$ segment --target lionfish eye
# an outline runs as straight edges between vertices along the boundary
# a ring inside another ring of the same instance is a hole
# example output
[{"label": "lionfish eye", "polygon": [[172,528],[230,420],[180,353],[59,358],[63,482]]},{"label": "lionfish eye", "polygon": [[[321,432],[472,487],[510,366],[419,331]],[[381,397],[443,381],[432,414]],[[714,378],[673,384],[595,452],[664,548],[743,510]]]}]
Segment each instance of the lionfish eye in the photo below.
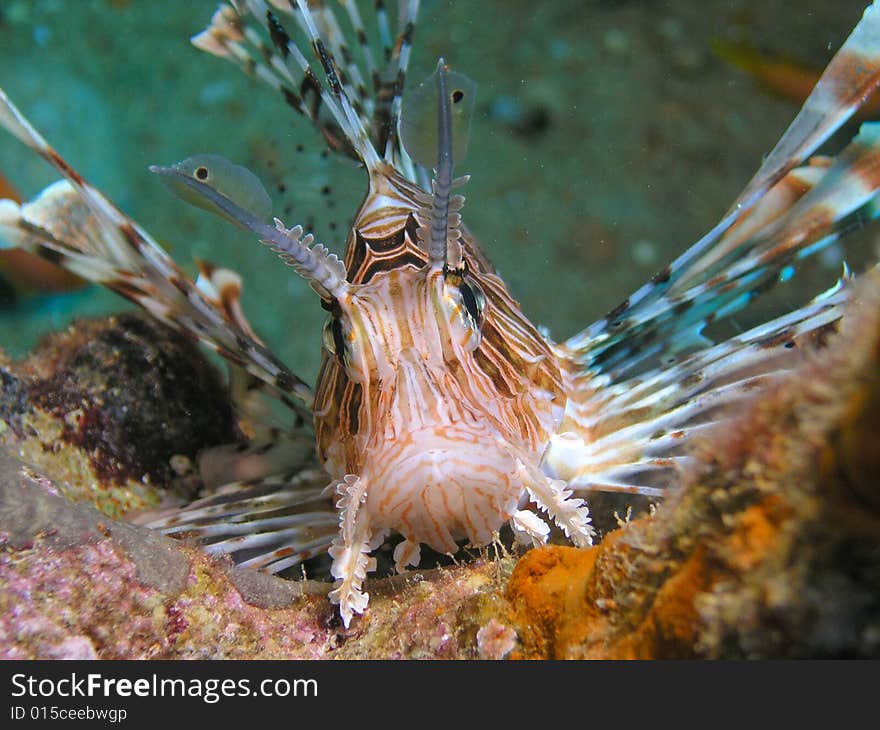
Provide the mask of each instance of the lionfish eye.
[{"label": "lionfish eye", "polygon": [[341,320],[337,317],[331,317],[325,324],[322,333],[322,337],[324,346],[330,354],[335,355],[341,358],[345,350],[345,340],[342,328]]},{"label": "lionfish eye", "polygon": [[464,306],[472,321],[477,325],[481,324],[482,316],[486,303],[485,296],[480,288],[475,284],[470,284],[465,282],[460,285],[459,289]]}]

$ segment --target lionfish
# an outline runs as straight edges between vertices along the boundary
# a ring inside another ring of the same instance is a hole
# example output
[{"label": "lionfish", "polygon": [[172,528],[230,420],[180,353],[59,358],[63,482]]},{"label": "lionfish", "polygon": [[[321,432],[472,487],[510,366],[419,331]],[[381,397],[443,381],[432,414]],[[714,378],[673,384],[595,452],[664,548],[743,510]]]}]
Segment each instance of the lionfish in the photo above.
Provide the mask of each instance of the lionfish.
[{"label": "lionfish", "polygon": [[288,369],[251,328],[240,305],[241,280],[234,272],[203,263],[197,280],[190,279],[146,231],[73,170],[0,91],[0,124],[64,175],[29,204],[0,203],[0,228],[8,242],[111,289],[220,354],[229,363],[229,387],[247,442],[209,450],[199,460],[205,495],[149,523],[167,533],[199,537],[207,549],[263,571],[278,572],[329,552],[335,602],[346,626],[369,605],[363,582],[377,564],[371,555],[391,534],[402,537],[392,552],[397,571],[419,564],[421,545],[452,555],[462,543],[490,545],[506,524],[524,544],[544,544],[555,526],[576,546],[590,546],[594,533],[585,497],[594,492],[660,496],[679,482],[696,436],[725,423],[767,386],[789,376],[799,363],[795,352],[838,322],[853,291],[847,270],[834,286],[804,306],[715,344],[704,333],[709,324],[735,314],[856,223],[875,216],[880,177],[880,126],[868,123],[836,159],[812,155],[848,119],[880,81],[880,7],[870,5],[785,134],[717,225],[604,317],[562,342],[553,341],[525,316],[462,219],[464,178],[453,174],[464,153],[474,84],[441,61],[432,77],[412,92],[403,93],[419,2],[400,0],[395,36],[383,1],[374,3],[378,38],[371,40],[355,0],[339,0],[340,11],[319,0],[233,0],[218,7],[206,30],[192,39],[196,47],[232,62],[267,85],[319,129],[330,148],[363,164],[369,188],[349,230],[342,260],[298,226],[270,218],[270,205],[255,175],[215,155],[198,156],[169,167],[152,168],[176,193],[249,231],[310,283],[326,313],[321,371],[314,389]]}]

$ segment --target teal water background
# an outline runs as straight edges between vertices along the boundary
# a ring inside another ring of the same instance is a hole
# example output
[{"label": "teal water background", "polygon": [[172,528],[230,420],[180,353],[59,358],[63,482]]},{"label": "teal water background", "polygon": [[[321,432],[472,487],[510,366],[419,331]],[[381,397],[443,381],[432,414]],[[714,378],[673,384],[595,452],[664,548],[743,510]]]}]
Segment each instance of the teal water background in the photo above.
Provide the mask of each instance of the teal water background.
[{"label": "teal water background", "polygon": [[[553,2],[444,2],[424,1],[409,79],[426,77],[440,55],[479,83],[469,155],[456,171],[471,173],[464,216],[531,318],[562,339],[602,315],[715,223],[795,115],[797,105],[761,90],[752,79],[721,61],[709,50],[712,38],[744,39],[821,69],[861,15],[865,0],[828,2],[558,0]],[[347,161],[324,156],[318,135],[271,92],[229,64],[192,49],[187,39],[205,27],[216,1],[2,0],[0,7],[0,85],[69,162],[154,235],[190,273],[194,255],[237,270],[245,277],[245,310],[273,349],[305,378],[315,377],[324,314],[307,285],[244,234],[174,199],[145,168],[152,163],[169,163],[198,152],[216,152],[252,168],[264,179],[286,224],[303,223],[341,254],[348,223],[364,190],[364,175]],[[94,287],[70,296],[28,300],[0,317],[0,346],[17,357],[27,351],[41,333],[63,326],[72,316],[116,311],[127,305]],[[48,166],[0,131],[0,172],[29,198],[57,177]],[[837,268],[832,260],[820,278],[830,285]]]}]

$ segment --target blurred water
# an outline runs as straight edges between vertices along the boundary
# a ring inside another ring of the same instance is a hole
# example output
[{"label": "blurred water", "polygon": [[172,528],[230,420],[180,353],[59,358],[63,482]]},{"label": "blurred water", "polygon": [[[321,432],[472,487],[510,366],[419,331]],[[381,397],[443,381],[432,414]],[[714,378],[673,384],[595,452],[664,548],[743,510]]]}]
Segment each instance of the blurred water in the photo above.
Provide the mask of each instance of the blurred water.
[{"label": "blurred water", "polygon": [[[711,55],[710,39],[742,37],[821,68],[859,18],[865,1],[766,3],[753,0],[643,2],[559,0],[550,3],[492,0],[485,2],[423,2],[410,79],[426,77],[440,55],[478,82],[478,108],[467,158],[456,170],[471,173],[464,216],[531,317],[562,338],[602,315],[715,222],[796,113],[797,106],[761,91],[754,82]],[[278,354],[308,379],[316,372],[323,312],[305,284],[242,233],[172,198],[145,169],[151,163],[168,163],[198,152],[217,152],[253,168],[265,180],[286,223],[312,227],[322,241],[341,253],[347,224],[364,189],[364,177],[349,163],[322,154],[323,146],[306,121],[230,65],[194,50],[187,40],[209,20],[216,0],[133,2],[113,0],[4,0],[0,6],[0,85],[73,165],[157,237],[190,272],[193,255],[236,269],[245,276],[245,309]],[[0,345],[15,355],[25,352],[41,332],[57,328],[73,315],[121,309],[120,300],[94,289],[72,296],[32,301],[0,318]],[[0,173],[30,197],[55,178],[50,169],[8,135],[0,134]],[[827,270],[818,277],[830,284],[835,272]]]}]

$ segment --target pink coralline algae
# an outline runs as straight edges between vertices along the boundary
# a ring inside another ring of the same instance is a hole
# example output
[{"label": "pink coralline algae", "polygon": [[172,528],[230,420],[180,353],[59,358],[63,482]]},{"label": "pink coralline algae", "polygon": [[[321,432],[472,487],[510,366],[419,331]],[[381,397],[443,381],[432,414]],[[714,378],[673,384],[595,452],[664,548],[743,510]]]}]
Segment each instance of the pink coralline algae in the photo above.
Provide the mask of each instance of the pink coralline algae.
[{"label": "pink coralline algae", "polygon": [[374,611],[346,631],[326,597],[329,585],[313,581],[286,581],[237,567],[147,529],[114,521],[87,504],[74,503],[46,488],[44,479],[35,479],[6,451],[0,454],[0,527],[4,529],[0,555],[0,657],[8,659],[63,658],[144,659],[191,658],[476,658],[476,630],[500,604],[500,566],[486,561],[469,566],[440,569],[369,584],[375,595]]},{"label": "pink coralline algae", "polygon": [[480,659],[505,659],[516,645],[516,631],[493,618],[477,632],[477,643]]}]

